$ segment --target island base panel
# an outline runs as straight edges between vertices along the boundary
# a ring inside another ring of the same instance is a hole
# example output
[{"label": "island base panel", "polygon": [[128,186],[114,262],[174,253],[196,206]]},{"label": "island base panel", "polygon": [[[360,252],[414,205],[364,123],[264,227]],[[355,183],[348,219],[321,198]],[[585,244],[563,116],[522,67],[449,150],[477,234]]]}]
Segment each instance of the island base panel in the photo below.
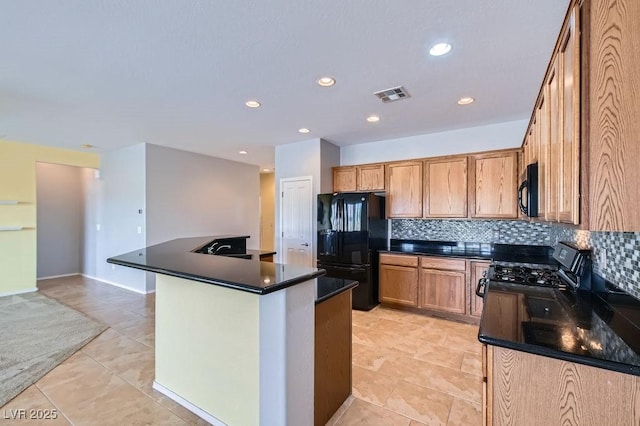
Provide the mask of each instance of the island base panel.
[{"label": "island base panel", "polygon": [[178,404],[182,400],[226,424],[256,425],[261,424],[311,424],[313,420],[313,350],[315,295],[314,279],[265,296],[176,277],[158,274],[156,281],[156,383],[179,397]]}]

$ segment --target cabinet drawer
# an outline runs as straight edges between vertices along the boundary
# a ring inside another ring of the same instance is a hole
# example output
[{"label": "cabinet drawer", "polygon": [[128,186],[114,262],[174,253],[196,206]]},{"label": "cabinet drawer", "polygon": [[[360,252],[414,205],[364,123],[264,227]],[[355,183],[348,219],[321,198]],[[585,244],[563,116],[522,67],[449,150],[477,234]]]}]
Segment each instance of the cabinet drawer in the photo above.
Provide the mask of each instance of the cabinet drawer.
[{"label": "cabinet drawer", "polygon": [[380,256],[380,263],[383,264],[402,266],[414,267],[418,267],[418,257],[409,255],[401,255],[381,253]]},{"label": "cabinet drawer", "polygon": [[441,258],[424,256],[420,258],[420,267],[428,269],[450,270],[459,271],[466,271],[467,267],[467,262],[463,259],[459,259]]}]

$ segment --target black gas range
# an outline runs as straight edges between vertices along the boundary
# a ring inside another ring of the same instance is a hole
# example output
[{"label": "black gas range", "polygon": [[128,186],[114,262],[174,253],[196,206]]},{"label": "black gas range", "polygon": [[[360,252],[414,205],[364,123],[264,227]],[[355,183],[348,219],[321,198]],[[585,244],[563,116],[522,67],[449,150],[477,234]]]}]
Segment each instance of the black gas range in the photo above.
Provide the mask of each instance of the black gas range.
[{"label": "black gas range", "polygon": [[569,243],[561,242],[556,245],[553,255],[554,263],[547,263],[543,264],[493,261],[486,275],[477,282],[476,293],[479,297],[483,297],[486,286],[490,281],[495,285],[505,285],[547,287],[558,289],[591,290],[591,271],[590,250],[577,247]]},{"label": "black gas range", "polygon": [[545,263],[526,263],[493,261],[485,277],[478,282],[476,293],[483,298],[484,304],[478,337],[482,343],[504,347],[640,376],[640,302],[615,287],[592,271],[590,251],[561,241],[554,249],[552,259]]}]

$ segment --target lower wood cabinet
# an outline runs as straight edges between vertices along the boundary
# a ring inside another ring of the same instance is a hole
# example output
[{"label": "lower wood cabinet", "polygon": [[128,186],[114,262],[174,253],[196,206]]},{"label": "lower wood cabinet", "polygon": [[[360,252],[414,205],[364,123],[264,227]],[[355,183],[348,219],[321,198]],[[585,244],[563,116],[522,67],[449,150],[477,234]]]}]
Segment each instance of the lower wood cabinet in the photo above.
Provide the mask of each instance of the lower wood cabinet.
[{"label": "lower wood cabinet", "polygon": [[465,272],[449,271],[426,269],[421,269],[419,275],[419,307],[461,314],[466,314],[466,293],[467,281]]},{"label": "lower wood cabinet", "polygon": [[483,307],[483,299],[476,295],[475,291],[479,280],[484,277],[489,268],[490,262],[478,261],[470,261],[470,268],[471,276],[469,284],[469,305],[470,309],[469,314],[480,319]]},{"label": "lower wood cabinet", "polygon": [[387,303],[421,309],[435,313],[441,313],[456,319],[477,321],[479,316],[471,317],[470,312],[477,312],[469,306],[469,294],[471,285],[469,279],[469,260],[462,258],[456,258],[408,255],[389,253],[381,253],[379,271],[379,300],[383,303]]},{"label": "lower wood cabinet", "polygon": [[418,271],[417,267],[400,266],[393,265],[381,264],[379,268],[379,298],[381,302],[386,302],[413,307],[418,307],[418,292],[417,287],[418,275]]},{"label": "lower wood cabinet", "polygon": [[341,406],[351,393],[352,387],[352,295],[353,291],[349,290],[315,305],[315,353],[314,408],[314,422],[316,426],[325,424]]},{"label": "lower wood cabinet", "polygon": [[485,345],[483,349],[483,416],[483,425],[501,425],[505,424],[522,425],[579,425],[583,426],[616,425],[640,425],[640,377],[505,348]]}]

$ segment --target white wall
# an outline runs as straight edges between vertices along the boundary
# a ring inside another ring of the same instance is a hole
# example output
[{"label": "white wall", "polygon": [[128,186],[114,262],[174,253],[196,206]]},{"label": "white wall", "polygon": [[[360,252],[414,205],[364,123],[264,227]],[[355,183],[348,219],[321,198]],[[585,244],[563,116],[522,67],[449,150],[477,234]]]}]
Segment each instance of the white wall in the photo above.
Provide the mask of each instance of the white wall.
[{"label": "white wall", "polygon": [[[313,192],[312,196],[313,202],[312,210],[314,219],[312,224],[313,256],[315,263],[316,255],[316,230],[315,213],[317,209],[317,194],[332,191],[332,180],[331,167],[339,165],[340,149],[336,146],[326,141],[318,139],[276,146],[275,151],[275,176],[276,194],[280,194],[280,180],[286,178],[311,176]],[[280,223],[281,218],[279,196],[276,196],[276,250],[280,249],[281,232]],[[281,261],[280,252],[276,256],[276,261]]]},{"label": "white wall", "polygon": [[82,168],[57,164],[43,163],[36,163],[37,217],[37,277],[40,278],[79,273],[82,269],[84,229],[84,200],[82,188]]},{"label": "white wall", "polygon": [[391,161],[466,153],[518,147],[522,145],[528,121],[527,119],[508,122],[415,136],[341,147],[340,153],[340,165],[349,165]]},{"label": "white wall", "polygon": [[[251,236],[247,243],[249,248],[259,248],[259,167],[149,144],[139,144],[105,153],[101,159],[100,178],[86,176],[84,190],[87,201],[87,245],[85,252],[86,261],[83,270],[86,275],[140,292],[149,292],[155,290],[155,274],[106,263],[107,258],[177,238],[221,234],[239,234]],[[99,223],[101,230],[95,230]]]},{"label": "white wall", "polygon": [[[106,263],[107,258],[142,248],[146,246],[145,223],[145,144],[139,144],[104,153],[101,158],[101,178],[93,189],[97,192],[95,225],[99,224],[101,229],[97,233],[95,278],[116,284],[138,292],[146,292],[146,275],[144,271]],[[141,233],[137,233],[140,226]],[[140,208],[143,213],[139,213]]]},{"label": "white wall", "polygon": [[340,165],[341,153],[340,148],[327,141],[320,139],[320,166],[321,170],[320,193],[326,193],[333,192],[333,175],[332,168]]},{"label": "white wall", "polygon": [[[259,167],[255,166],[150,144],[146,144],[146,246],[153,245],[177,238],[197,236],[234,234],[251,236],[247,241],[247,248],[260,249],[260,188]],[[147,273],[147,291],[155,289],[155,274]]]},{"label": "white wall", "polygon": [[154,145],[147,143],[146,161],[147,245],[152,245],[173,239],[185,237],[227,234],[249,235],[247,248],[259,249],[260,228],[259,205],[260,189],[259,167],[251,165]]}]

